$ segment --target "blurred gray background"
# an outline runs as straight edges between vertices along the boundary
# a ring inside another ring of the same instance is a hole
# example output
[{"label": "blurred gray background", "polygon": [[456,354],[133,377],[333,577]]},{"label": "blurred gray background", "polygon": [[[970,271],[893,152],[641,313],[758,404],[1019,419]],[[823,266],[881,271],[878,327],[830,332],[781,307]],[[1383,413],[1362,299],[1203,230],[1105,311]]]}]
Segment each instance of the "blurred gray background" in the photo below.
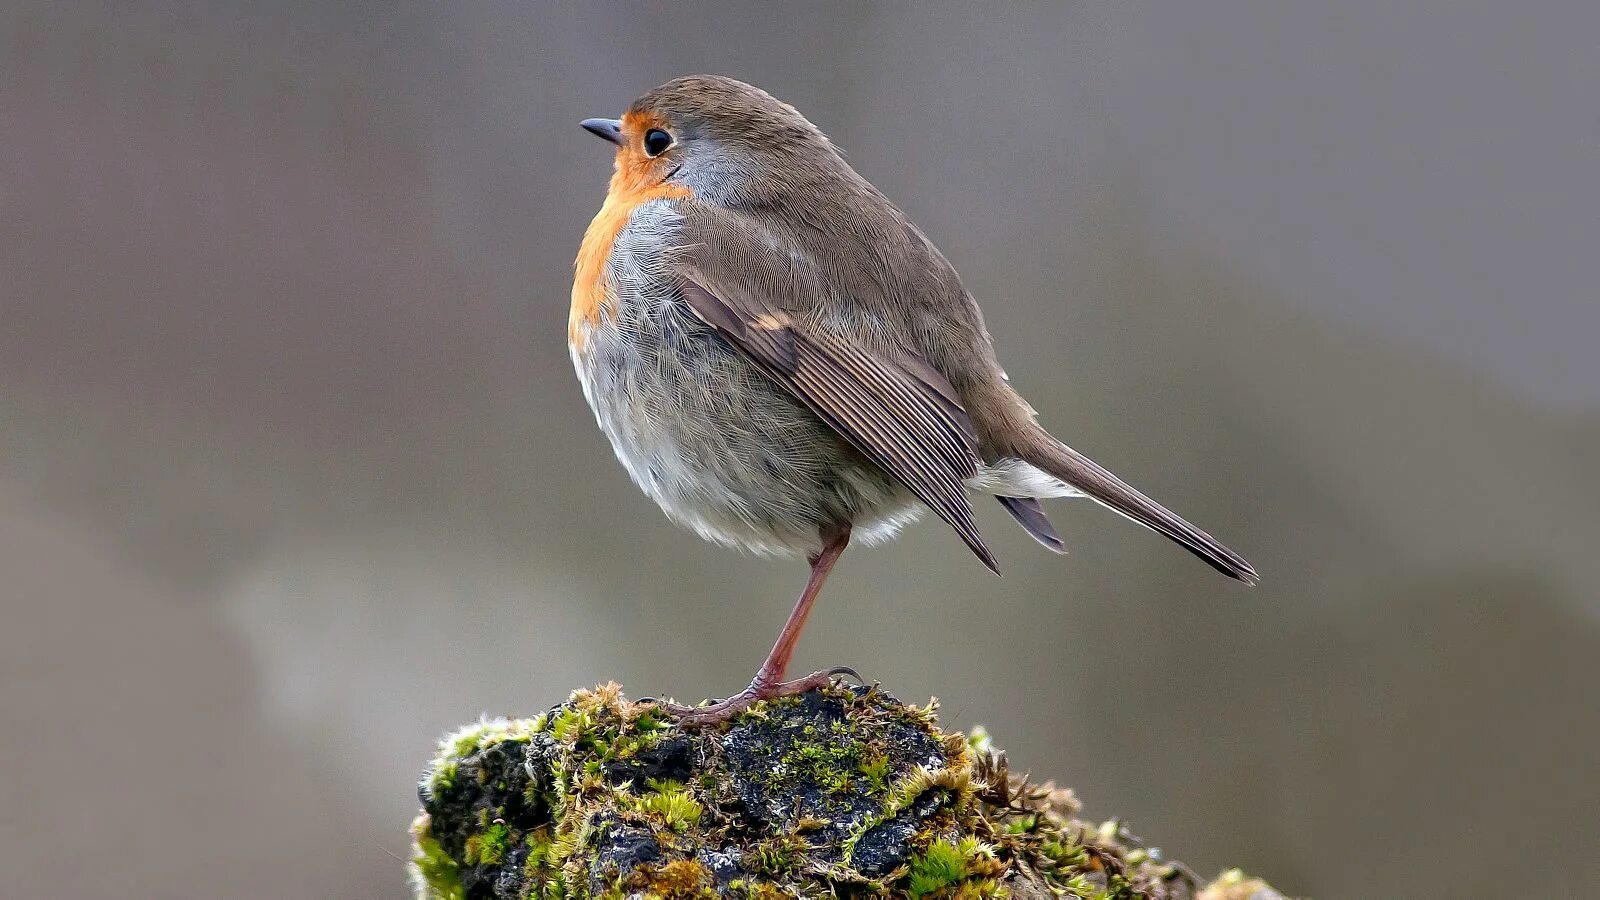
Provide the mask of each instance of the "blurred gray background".
[{"label": "blurred gray background", "polygon": [[1243,591],[1154,536],[1084,503],[1052,507],[1073,555],[1050,557],[989,506],[984,520],[1008,577],[992,579],[943,528],[923,523],[890,547],[847,555],[802,644],[798,667],[852,664],[909,700],[939,695],[952,725],[988,725],[1019,767],[1056,778],[1203,873],[1242,864],[1289,892],[1325,898],[1599,896],[1600,476],[1600,114],[1600,5],[1359,0],[1340,4],[1096,2],[1055,5],[352,4],[8,5],[0,23],[0,759],[0,872],[35,897],[400,897],[415,778],[440,733],[481,713],[531,714],[599,680],[688,699],[737,689],[766,649],[803,577],[803,565],[742,558],[671,527],[614,462],[571,376],[564,335],[571,257],[609,176],[609,149],[576,127],[676,74],[716,71],[751,80],[799,106],[942,246],[981,301],[1009,372],[1054,431],[1246,553],[1266,579]]}]

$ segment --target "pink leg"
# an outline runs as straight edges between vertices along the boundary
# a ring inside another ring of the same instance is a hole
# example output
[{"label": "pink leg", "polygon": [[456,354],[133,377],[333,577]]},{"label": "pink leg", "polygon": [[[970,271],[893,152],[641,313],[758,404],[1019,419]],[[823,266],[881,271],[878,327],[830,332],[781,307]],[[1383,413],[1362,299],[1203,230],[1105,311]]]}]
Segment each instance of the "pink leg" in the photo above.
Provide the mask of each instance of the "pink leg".
[{"label": "pink leg", "polygon": [[772,649],[747,688],[735,696],[711,705],[693,708],[669,705],[668,709],[689,723],[708,724],[725,721],[760,700],[800,693],[825,685],[841,670],[818,672],[790,682],[782,681],[807,618],[816,599],[831,570],[848,545],[850,528],[844,527],[823,532],[824,544],[821,550],[809,559],[811,571],[807,582]]}]

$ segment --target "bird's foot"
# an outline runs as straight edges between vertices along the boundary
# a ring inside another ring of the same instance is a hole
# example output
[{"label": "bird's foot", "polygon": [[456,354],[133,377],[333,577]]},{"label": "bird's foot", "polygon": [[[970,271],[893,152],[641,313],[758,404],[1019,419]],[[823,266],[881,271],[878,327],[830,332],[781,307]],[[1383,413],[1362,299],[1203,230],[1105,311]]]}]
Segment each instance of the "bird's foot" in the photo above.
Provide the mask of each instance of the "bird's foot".
[{"label": "bird's foot", "polygon": [[711,725],[726,722],[759,701],[800,694],[829,685],[837,677],[846,676],[858,682],[863,682],[858,673],[850,667],[840,666],[827,670],[816,672],[801,678],[785,682],[764,680],[759,676],[746,689],[731,697],[704,706],[692,707],[666,702],[658,704],[667,712],[687,725]]}]

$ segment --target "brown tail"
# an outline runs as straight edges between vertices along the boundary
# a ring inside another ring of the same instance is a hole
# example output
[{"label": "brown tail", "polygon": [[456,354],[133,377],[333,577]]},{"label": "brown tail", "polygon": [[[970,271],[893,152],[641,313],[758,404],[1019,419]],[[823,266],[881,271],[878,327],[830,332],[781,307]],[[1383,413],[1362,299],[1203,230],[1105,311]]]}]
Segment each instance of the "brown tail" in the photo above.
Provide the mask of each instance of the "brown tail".
[{"label": "brown tail", "polygon": [[1027,446],[1018,448],[1021,458],[1064,482],[1077,488],[1101,504],[1171,539],[1223,574],[1249,585],[1257,584],[1259,574],[1247,561],[1210,536],[1122,481],[1099,464],[1058,441],[1038,428]]}]

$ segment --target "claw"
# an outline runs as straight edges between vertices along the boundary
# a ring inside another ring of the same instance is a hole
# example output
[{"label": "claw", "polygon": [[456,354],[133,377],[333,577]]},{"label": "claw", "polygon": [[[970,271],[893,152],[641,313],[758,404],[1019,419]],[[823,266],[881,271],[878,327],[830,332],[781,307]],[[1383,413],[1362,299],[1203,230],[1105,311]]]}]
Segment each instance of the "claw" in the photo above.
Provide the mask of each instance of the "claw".
[{"label": "claw", "polygon": [[797,694],[827,686],[835,677],[846,675],[865,686],[865,681],[852,667],[840,666],[787,682],[754,682],[746,689],[730,698],[713,701],[699,707],[686,707],[670,703],[661,704],[663,708],[686,724],[703,725],[725,722],[742,712],[758,701]]},{"label": "claw", "polygon": [[865,686],[867,682],[854,668],[847,666],[836,666],[825,671],[830,678],[842,676],[847,676],[858,684]]}]

